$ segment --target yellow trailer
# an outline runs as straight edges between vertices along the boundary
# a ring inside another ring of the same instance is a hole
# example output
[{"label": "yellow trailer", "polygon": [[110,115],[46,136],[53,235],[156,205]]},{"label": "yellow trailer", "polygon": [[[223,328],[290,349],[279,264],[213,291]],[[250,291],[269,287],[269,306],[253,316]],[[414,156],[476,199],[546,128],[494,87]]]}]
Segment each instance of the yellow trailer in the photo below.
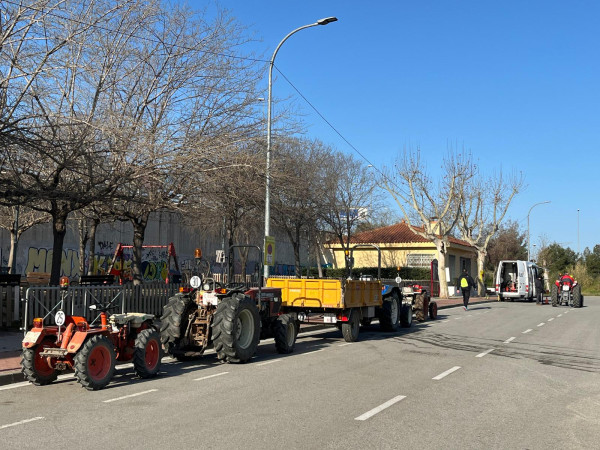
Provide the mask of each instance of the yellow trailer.
[{"label": "yellow trailer", "polygon": [[349,279],[303,279],[267,278],[267,287],[280,288],[282,293],[282,305],[281,310],[287,313],[295,313],[300,323],[325,323],[339,326],[346,341],[353,342],[358,339],[360,325],[369,326],[373,318],[378,318],[383,331],[394,331],[398,329],[399,324],[409,327],[412,322],[412,306],[401,302],[401,293],[398,287],[383,285],[380,280],[364,279],[355,280]]}]

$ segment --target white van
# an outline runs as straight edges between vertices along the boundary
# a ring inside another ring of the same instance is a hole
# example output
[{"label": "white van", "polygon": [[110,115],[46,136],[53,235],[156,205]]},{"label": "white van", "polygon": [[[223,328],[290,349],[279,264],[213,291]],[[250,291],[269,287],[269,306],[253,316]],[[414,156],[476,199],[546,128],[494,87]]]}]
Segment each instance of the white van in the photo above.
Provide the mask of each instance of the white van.
[{"label": "white van", "polygon": [[497,271],[495,283],[496,285],[496,291],[499,301],[519,299],[524,299],[531,301],[540,295],[543,295],[543,287],[539,293],[535,281],[539,274],[543,276],[544,269],[534,263],[520,260],[512,260],[510,261],[500,261]]}]

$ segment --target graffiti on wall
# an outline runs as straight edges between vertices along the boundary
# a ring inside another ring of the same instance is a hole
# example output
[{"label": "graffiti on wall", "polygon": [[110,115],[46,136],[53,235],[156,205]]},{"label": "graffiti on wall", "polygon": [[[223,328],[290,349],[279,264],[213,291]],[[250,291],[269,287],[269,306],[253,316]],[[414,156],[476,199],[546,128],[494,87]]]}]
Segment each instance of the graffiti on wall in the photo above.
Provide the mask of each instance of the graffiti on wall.
[{"label": "graffiti on wall", "polygon": [[[159,251],[153,250],[154,251],[144,252],[141,268],[143,279],[147,281],[158,280],[164,280],[168,277],[169,271],[166,256]],[[53,250],[44,248],[30,247],[27,254],[27,262],[25,270],[25,274],[29,272],[50,272],[52,267],[52,260]],[[63,251],[61,262],[61,276],[67,276],[71,278],[80,276],[80,257],[79,252],[71,249],[67,249]],[[106,255],[99,254],[95,255],[93,263],[93,274],[102,274],[106,272],[112,259],[112,254]],[[124,254],[123,259],[122,268],[120,260],[115,263],[114,269],[121,270],[125,273],[131,273],[132,262],[132,255]],[[103,248],[108,249],[109,245]],[[87,263],[87,253],[85,256]]]}]

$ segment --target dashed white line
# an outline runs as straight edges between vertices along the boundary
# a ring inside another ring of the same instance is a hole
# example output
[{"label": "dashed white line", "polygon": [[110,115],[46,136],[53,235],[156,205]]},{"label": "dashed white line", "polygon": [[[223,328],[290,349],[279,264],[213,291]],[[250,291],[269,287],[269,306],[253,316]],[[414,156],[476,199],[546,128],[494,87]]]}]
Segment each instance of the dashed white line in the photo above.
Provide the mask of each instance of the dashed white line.
[{"label": "dashed white line", "polygon": [[0,429],[3,429],[20,425],[39,420],[42,420],[46,418],[42,417],[33,417],[35,418],[28,419],[13,423],[0,426]]},{"label": "dashed white line", "polygon": [[506,344],[511,342],[517,338],[515,337],[510,337],[510,338],[503,342]]},{"label": "dashed white line", "polygon": [[455,320],[458,320],[462,318],[463,317],[456,317]]},{"label": "dashed white line", "polygon": [[279,362],[282,360],[280,359],[273,359],[275,360],[271,360],[261,363],[257,364],[257,366],[262,366],[274,363]]},{"label": "dashed white line", "polygon": [[299,356],[308,355],[323,351],[326,349],[320,349],[318,350],[311,351],[309,352],[301,353],[296,356]]},{"label": "dashed white line", "polygon": [[491,348],[493,349],[490,349],[477,355],[476,356],[476,357],[480,358],[485,356],[495,350],[495,348]]},{"label": "dashed white line", "polygon": [[216,377],[224,375],[230,373],[228,372],[222,372],[220,373],[219,373],[203,377],[195,379],[193,380],[196,381],[200,381]]},{"label": "dashed white line", "polygon": [[440,380],[447,376],[448,375],[460,369],[462,367],[458,366],[456,366],[432,378],[434,380]]},{"label": "dashed white line", "polygon": [[352,345],[352,343],[346,343],[338,345],[340,347],[346,346],[348,345]]},{"label": "dashed white line", "polygon": [[562,315],[562,313],[558,315],[557,318],[561,317]]},{"label": "dashed white line", "polygon": [[540,323],[536,326],[540,327],[545,325],[545,323],[543,322],[541,323]]},{"label": "dashed white line", "polygon": [[364,421],[387,408],[404,399],[407,396],[399,395],[377,407],[355,418],[355,420]]},{"label": "dashed white line", "polygon": [[569,311],[565,311],[564,314],[570,313],[569,312]]},{"label": "dashed white line", "polygon": [[548,321],[549,322],[554,320],[554,318],[549,318]]},{"label": "dashed white line", "polygon": [[528,329],[524,331],[523,330],[522,334],[526,334],[534,330],[530,329]]},{"label": "dashed white line", "polygon": [[149,390],[124,396],[103,401],[104,403],[108,403],[121,400],[138,396],[146,394],[157,391],[157,389],[153,389]]}]

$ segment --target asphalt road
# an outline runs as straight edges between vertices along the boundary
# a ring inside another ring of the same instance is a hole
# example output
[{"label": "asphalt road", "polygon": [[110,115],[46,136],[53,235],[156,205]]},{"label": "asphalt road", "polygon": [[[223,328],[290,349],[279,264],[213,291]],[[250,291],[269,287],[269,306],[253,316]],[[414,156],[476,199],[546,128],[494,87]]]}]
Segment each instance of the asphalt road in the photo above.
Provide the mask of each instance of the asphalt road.
[{"label": "asphalt road", "polygon": [[212,353],[195,362],[181,363],[165,358],[160,378],[138,381],[127,367],[118,370],[116,379],[104,390],[89,393],[68,376],[45,388],[22,384],[0,387],[0,449],[85,448],[177,449],[181,448],[310,449],[335,448],[354,449],[415,448],[500,449],[599,448],[600,436],[600,297],[586,297],[584,308],[540,306],[530,303],[491,303],[474,306],[470,312],[459,308],[441,310],[439,321],[421,323],[395,333],[379,333],[376,325],[362,332],[360,342],[347,344],[336,329],[321,330],[301,338],[293,355],[276,355],[272,340],[262,343],[255,359],[244,365],[220,365]]}]

